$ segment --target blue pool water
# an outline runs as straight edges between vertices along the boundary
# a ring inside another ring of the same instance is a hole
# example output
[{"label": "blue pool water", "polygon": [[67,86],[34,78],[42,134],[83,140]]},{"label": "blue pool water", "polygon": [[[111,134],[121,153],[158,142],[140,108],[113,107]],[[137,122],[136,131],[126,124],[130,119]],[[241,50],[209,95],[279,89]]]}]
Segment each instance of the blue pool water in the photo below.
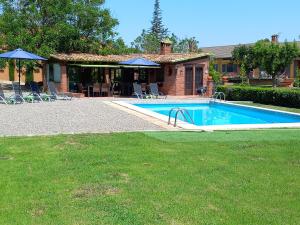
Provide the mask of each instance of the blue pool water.
[{"label": "blue pool water", "polygon": [[[169,116],[170,109],[177,107],[183,108],[187,110],[193,119],[195,124],[199,126],[210,125],[222,125],[245,124],[259,124],[282,123],[296,123],[300,122],[300,115],[295,115],[291,114],[265,110],[234,105],[218,103],[202,103],[172,104],[134,104],[136,106],[156,112],[164,115]],[[184,120],[182,116],[179,116],[178,119]],[[171,115],[174,119],[175,112]]]}]

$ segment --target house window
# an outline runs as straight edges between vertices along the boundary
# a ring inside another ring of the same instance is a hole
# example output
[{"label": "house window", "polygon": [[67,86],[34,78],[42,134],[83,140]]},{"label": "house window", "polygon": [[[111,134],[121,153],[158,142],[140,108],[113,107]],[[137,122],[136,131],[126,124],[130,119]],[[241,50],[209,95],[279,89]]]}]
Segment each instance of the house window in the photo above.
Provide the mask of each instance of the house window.
[{"label": "house window", "polygon": [[47,65],[47,69],[48,79],[49,81],[58,82],[58,83],[61,82],[61,69],[60,64],[49,64]]},{"label": "house window", "polygon": [[227,66],[228,65],[224,64],[222,66],[222,73],[226,73],[227,71]]},{"label": "house window", "polygon": [[236,73],[237,71],[237,64],[223,64],[222,67],[222,72],[225,73]]},{"label": "house window", "polygon": [[290,65],[286,67],[284,74],[288,77],[290,77]]},{"label": "house window", "polygon": [[215,71],[219,71],[219,65],[218,64],[214,64],[214,69]]}]

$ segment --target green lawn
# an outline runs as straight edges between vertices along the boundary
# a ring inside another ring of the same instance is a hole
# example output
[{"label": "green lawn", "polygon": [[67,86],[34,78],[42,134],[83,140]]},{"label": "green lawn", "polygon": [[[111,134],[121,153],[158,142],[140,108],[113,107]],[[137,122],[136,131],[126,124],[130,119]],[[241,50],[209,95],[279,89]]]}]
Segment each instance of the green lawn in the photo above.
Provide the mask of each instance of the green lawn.
[{"label": "green lawn", "polygon": [[179,132],[132,133],[122,134],[58,136],[48,137],[0,138],[0,224],[37,225],[51,224],[55,225],[112,224],[166,224],[170,225],[193,224],[226,224],[269,225],[300,224],[300,130],[288,129],[283,130],[224,132],[205,133]]},{"label": "green lawn", "polygon": [[280,106],[268,105],[257,103],[250,102],[246,101],[238,101],[234,102],[233,100],[233,103],[241,104],[245,105],[261,107],[271,109],[286,111],[290,112],[299,113],[300,113],[300,109],[296,108],[282,107]]}]

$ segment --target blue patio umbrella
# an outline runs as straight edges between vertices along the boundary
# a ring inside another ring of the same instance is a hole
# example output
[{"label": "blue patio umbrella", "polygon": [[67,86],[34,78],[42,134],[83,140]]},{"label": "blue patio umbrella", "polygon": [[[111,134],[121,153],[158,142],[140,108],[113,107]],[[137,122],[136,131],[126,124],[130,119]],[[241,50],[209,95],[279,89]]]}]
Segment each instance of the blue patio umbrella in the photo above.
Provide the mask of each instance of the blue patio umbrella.
[{"label": "blue patio umbrella", "polygon": [[0,54],[0,58],[13,59],[14,59],[18,60],[19,70],[19,89],[20,87],[20,61],[23,60],[41,60],[43,61],[48,60],[44,58],[29,52],[27,52],[19,48],[12,51]]},{"label": "blue patio umbrella", "polygon": [[139,73],[140,75],[141,73],[140,68],[151,67],[155,67],[159,68],[160,65],[152,61],[148,60],[144,58],[135,58],[125,61],[119,63],[119,64],[124,65],[133,66],[138,67]]},{"label": "blue patio umbrella", "polygon": [[144,58],[135,58],[125,61],[119,63],[119,64],[124,65],[140,66],[144,67],[142,66],[148,66],[155,67],[155,66],[159,67],[160,65],[152,61],[148,60]]}]

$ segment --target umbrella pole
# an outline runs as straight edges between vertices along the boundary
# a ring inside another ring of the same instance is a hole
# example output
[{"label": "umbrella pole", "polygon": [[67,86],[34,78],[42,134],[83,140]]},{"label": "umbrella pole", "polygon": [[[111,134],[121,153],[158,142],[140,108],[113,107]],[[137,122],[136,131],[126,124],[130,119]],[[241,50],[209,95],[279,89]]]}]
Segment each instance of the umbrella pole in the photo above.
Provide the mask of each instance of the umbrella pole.
[{"label": "umbrella pole", "polygon": [[18,62],[19,72],[19,95],[21,92],[21,85],[20,81],[21,73],[20,75],[21,70],[20,65],[20,58]]}]

